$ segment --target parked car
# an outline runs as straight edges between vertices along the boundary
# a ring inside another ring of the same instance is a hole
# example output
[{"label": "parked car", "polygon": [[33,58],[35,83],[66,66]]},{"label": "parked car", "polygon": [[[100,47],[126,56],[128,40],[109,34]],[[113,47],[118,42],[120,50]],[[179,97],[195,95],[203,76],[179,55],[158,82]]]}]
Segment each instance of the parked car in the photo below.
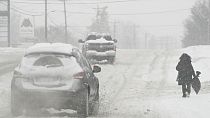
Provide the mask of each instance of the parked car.
[{"label": "parked car", "polygon": [[110,63],[113,64],[115,60],[116,54],[116,45],[117,41],[116,39],[112,39],[111,35],[108,34],[90,33],[84,41],[83,40],[79,40],[79,43],[83,43],[82,49],[82,53],[91,61],[93,60],[95,61],[99,61],[106,60]]},{"label": "parked car", "polygon": [[93,66],[93,69],[84,56],[80,53],[79,49],[74,47],[69,44],[55,43],[41,43],[33,46],[26,50],[26,52],[20,64],[15,68],[13,78],[11,82],[11,113],[15,116],[21,115],[24,109],[28,112],[32,110],[43,108],[68,109],[76,110],[78,114],[86,116],[90,115],[94,112],[94,108],[98,107],[99,101],[99,83],[98,78],[93,74],[100,72],[101,68],[97,66]]}]

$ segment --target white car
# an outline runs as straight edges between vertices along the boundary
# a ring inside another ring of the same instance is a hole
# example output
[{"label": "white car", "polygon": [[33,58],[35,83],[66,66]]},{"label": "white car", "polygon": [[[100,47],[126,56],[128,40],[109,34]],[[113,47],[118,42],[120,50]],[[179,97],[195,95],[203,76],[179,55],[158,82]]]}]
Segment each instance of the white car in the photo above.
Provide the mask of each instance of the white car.
[{"label": "white car", "polygon": [[22,114],[24,109],[28,112],[42,108],[68,109],[76,110],[79,115],[87,116],[93,113],[93,109],[98,106],[99,96],[99,83],[98,78],[93,74],[101,71],[101,67],[95,66],[92,68],[84,56],[80,52],[77,48],[74,47],[69,44],[55,43],[41,43],[31,47],[27,50],[20,64],[15,68],[13,78],[11,84],[11,111],[14,116],[18,116]]}]

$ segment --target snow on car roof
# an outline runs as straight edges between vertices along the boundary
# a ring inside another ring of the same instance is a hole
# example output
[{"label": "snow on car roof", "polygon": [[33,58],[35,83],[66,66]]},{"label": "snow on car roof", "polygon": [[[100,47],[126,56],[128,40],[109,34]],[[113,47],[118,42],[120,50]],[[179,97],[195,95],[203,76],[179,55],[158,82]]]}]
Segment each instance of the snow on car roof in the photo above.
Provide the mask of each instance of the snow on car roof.
[{"label": "snow on car roof", "polygon": [[98,35],[98,33],[96,32],[92,32],[88,34],[88,36],[91,35]]},{"label": "snow on car roof", "polygon": [[37,43],[39,44],[35,44],[34,46],[29,47],[26,51],[26,55],[32,53],[39,53],[44,52],[55,53],[59,53],[70,54],[75,47],[70,44],[58,43]]}]

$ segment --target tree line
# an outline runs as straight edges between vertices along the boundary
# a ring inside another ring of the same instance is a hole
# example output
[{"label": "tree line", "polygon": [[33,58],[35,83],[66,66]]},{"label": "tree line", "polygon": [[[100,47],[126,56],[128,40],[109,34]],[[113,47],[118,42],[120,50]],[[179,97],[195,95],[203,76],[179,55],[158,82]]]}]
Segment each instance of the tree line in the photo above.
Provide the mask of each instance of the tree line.
[{"label": "tree line", "polygon": [[184,38],[182,41],[183,47],[198,45],[206,45],[210,44],[210,0],[200,0],[195,3],[195,4],[191,9],[191,16],[186,20],[184,25],[185,29]]}]

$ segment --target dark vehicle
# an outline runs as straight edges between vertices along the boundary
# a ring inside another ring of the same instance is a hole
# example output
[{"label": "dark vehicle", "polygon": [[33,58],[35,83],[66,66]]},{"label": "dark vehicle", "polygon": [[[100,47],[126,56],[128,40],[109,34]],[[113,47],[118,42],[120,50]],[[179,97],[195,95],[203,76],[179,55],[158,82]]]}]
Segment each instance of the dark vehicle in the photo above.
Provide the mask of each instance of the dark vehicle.
[{"label": "dark vehicle", "polygon": [[117,40],[113,39],[112,39],[111,35],[107,34],[104,34],[92,33],[88,35],[85,41],[81,40],[79,40],[79,43],[83,43],[82,49],[82,53],[91,61],[98,61],[107,60],[110,64],[114,63],[116,55],[116,46]]},{"label": "dark vehicle", "polygon": [[22,114],[23,110],[27,112],[42,108],[54,108],[59,110],[62,109],[69,109],[76,110],[78,114],[85,116],[91,115],[94,111],[95,107],[98,107],[99,103],[99,83],[98,78],[93,74],[101,71],[101,68],[97,66],[94,66],[93,69],[84,56],[80,52],[77,48],[73,47],[69,44],[55,43],[40,43],[33,46],[28,49],[21,62],[15,69],[13,77],[11,84],[11,111],[14,116],[18,116]]}]

